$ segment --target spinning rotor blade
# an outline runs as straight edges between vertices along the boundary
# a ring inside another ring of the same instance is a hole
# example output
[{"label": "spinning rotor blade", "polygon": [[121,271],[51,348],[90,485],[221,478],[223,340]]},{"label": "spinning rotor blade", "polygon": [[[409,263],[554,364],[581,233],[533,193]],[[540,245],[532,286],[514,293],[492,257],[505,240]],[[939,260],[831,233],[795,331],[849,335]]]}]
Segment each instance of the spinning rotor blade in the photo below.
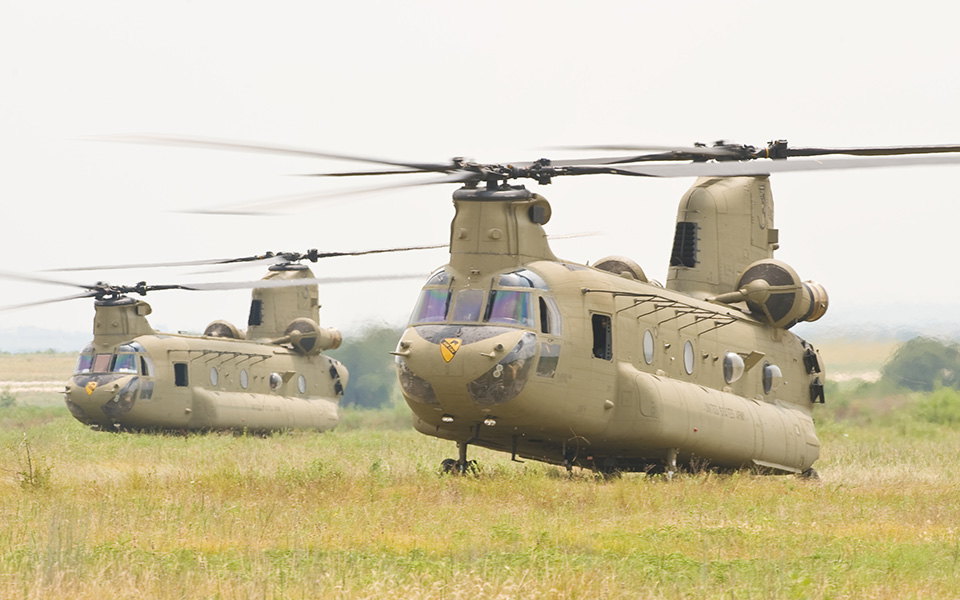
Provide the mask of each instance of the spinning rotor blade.
[{"label": "spinning rotor blade", "polygon": [[[403,188],[448,183],[462,183],[472,189],[484,183],[491,192],[515,179],[532,179],[542,185],[549,184],[553,178],[561,176],[605,174],[649,177],[762,176],[777,172],[867,168],[960,163],[960,156],[948,154],[960,152],[960,145],[833,148],[790,148],[785,140],[772,141],[762,148],[719,141],[710,146],[700,144],[684,147],[656,146],[583,146],[578,149],[632,152],[638,153],[624,156],[558,160],[541,159],[531,162],[503,163],[481,163],[455,158],[446,164],[404,162],[322,152],[300,148],[188,137],[153,135],[135,135],[101,138],[111,141],[178,145],[213,149],[263,152],[347,160],[399,167],[404,170],[391,169],[350,172],[316,173],[317,177],[355,177],[365,175],[394,175],[410,173],[443,173],[443,177],[373,187],[294,195],[252,202],[235,203],[215,209],[188,211],[197,213],[259,215],[313,201]],[[860,157],[823,161],[786,161],[788,157],[838,155]],[[690,161],[685,164],[674,164],[678,161]]]},{"label": "spinning rotor blade", "polygon": [[225,282],[179,285],[174,289],[179,289],[195,291],[205,291],[263,288],[295,287],[305,285],[327,285],[345,283],[355,283],[392,280],[419,279],[426,278],[426,274],[420,273],[418,274],[399,274],[379,276],[354,276],[319,278],[309,278],[290,280],[264,280],[233,282]]},{"label": "spinning rotor blade", "polygon": [[934,145],[930,146],[871,147],[847,148],[786,148],[786,156],[817,156],[838,154],[860,156],[917,155],[922,154],[945,153],[960,152],[960,146],[954,145]]},{"label": "spinning rotor blade", "polygon": [[793,157],[804,157],[834,155],[865,156],[880,156],[911,155],[960,152],[960,145],[950,145],[830,148],[826,147],[790,147],[784,139],[767,143],[766,147],[758,148],[753,146],[732,144],[722,141],[716,142],[713,146],[697,145],[690,147],[668,147],[623,145],[562,147],[564,149],[602,151],[634,151],[647,153],[620,161],[621,162],[671,161],[684,160],[751,160],[763,158],[782,159]]},{"label": "spinning rotor blade", "polygon": [[84,285],[56,279],[16,273],[0,271],[0,278],[35,283],[41,283],[81,288],[82,289],[91,289],[97,286]]},{"label": "spinning rotor blade", "polygon": [[873,168],[900,166],[915,166],[949,164],[960,164],[960,155],[928,156],[892,156],[870,157],[855,159],[841,159],[826,161],[784,161],[695,163],[679,165],[629,165],[593,168],[579,172],[566,173],[572,175],[602,173],[651,177],[683,177],[696,176],[700,177],[755,176],[767,175],[778,172],[789,172]]},{"label": "spinning rotor blade", "polygon": [[440,178],[411,182],[327,192],[322,192],[288,195],[254,201],[223,205],[219,208],[182,211],[186,213],[194,214],[238,215],[245,216],[265,216],[273,214],[278,209],[291,208],[301,204],[310,203],[317,201],[342,198],[347,196],[364,194],[382,191],[387,191],[402,188],[451,183],[464,183],[479,179],[478,174],[468,171],[461,171],[452,173]]},{"label": "spinning rotor blade", "polygon": [[[309,250],[305,253],[291,252],[269,252],[259,255],[244,257],[149,263],[72,267],[46,270],[50,272],[86,271],[99,270],[110,270],[142,268],[221,265],[245,263],[268,263],[272,264],[291,263],[306,260],[316,263],[318,259],[345,256],[358,256],[363,255],[443,248],[449,244],[428,245],[349,251],[332,251],[322,252],[315,249]],[[44,280],[40,278],[33,278],[27,280],[42,281],[53,283],[60,283],[53,280]]]},{"label": "spinning rotor blade", "polygon": [[78,299],[96,297],[98,292],[91,291],[86,293],[69,296],[19,304],[0,307],[0,312],[49,304]]},{"label": "spinning rotor blade", "polygon": [[330,153],[304,148],[230,140],[184,136],[152,134],[136,134],[132,135],[121,135],[99,136],[88,138],[92,140],[113,142],[164,145],[223,150],[279,154],[353,161],[387,165],[406,168],[410,171],[399,171],[404,173],[427,172],[449,172],[457,169],[457,165],[453,163],[446,164],[438,163],[411,163],[385,160],[369,157]]},{"label": "spinning rotor blade", "polygon": [[144,281],[132,286],[112,285],[105,283],[100,283],[90,286],[4,272],[0,272],[0,277],[11,279],[86,288],[88,292],[70,296],[0,307],[0,311],[5,311],[84,298],[92,298],[101,299],[135,293],[145,296],[148,292],[167,290],[206,291],[295,287],[310,285],[328,285],[344,283],[356,283],[391,280],[422,279],[426,277],[424,273],[377,276],[347,276],[343,277],[259,280],[232,282],[215,282],[184,284],[159,284],[147,285]]}]

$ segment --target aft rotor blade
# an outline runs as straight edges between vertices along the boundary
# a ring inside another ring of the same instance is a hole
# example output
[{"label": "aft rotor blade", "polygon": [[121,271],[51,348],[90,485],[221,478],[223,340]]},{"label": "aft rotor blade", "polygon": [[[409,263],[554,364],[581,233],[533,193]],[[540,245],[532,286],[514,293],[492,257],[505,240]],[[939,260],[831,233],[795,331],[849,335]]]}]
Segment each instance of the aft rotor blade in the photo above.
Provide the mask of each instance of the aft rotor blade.
[{"label": "aft rotor blade", "polygon": [[318,253],[318,258],[323,258],[345,256],[357,256],[373,254],[388,253],[418,250],[444,248],[450,244],[442,244],[406,247],[396,248],[378,249],[357,251],[335,252],[322,252]]},{"label": "aft rotor blade", "polygon": [[452,163],[415,163],[395,161],[362,156],[325,152],[312,149],[289,146],[257,143],[234,140],[158,134],[133,134],[129,135],[114,135],[90,137],[85,139],[97,141],[177,146],[221,150],[288,155],[362,162],[402,167],[413,170],[412,172],[449,172],[457,167]]},{"label": "aft rotor blade", "polygon": [[[738,159],[742,157],[742,152],[737,152],[742,147],[730,146],[674,146],[601,145],[603,146],[567,146],[558,148],[564,150],[622,152],[643,152],[629,156],[591,159],[595,162],[581,162],[573,164],[618,164],[634,162],[665,161],[724,159]],[[551,164],[560,165],[560,161],[555,161]]]},{"label": "aft rotor blade", "polygon": [[841,155],[866,156],[912,155],[960,152],[960,145],[930,145],[928,146],[911,146],[877,147],[829,148],[822,148],[810,147],[800,148],[788,147],[785,152],[789,156],[813,156],[843,154]]},{"label": "aft rotor blade", "polygon": [[870,157],[855,159],[840,159],[825,161],[802,161],[772,160],[741,162],[696,163],[677,165],[652,165],[597,167],[588,167],[584,169],[571,169],[570,175],[606,173],[624,175],[652,177],[689,177],[761,176],[779,172],[788,172],[914,166],[960,164],[960,155],[920,155],[918,156],[896,156]]}]

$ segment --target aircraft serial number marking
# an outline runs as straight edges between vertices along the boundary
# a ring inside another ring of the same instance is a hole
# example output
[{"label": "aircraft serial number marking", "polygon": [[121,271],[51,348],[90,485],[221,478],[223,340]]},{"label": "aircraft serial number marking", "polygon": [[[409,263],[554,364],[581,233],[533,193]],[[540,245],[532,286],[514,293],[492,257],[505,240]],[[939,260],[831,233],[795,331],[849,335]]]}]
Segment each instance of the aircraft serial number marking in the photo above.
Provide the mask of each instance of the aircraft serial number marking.
[{"label": "aircraft serial number marking", "polygon": [[736,420],[745,421],[746,417],[743,411],[735,410],[731,408],[708,403],[704,403],[703,405],[705,412],[718,416]]}]

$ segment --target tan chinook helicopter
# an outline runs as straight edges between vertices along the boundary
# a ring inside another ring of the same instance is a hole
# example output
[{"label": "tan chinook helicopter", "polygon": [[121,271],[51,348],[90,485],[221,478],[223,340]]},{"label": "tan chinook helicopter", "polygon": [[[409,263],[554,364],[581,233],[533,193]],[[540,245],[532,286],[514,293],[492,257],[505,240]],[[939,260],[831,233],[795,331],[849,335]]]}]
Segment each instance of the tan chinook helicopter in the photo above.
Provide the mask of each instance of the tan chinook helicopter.
[{"label": "tan chinook helicopter", "polygon": [[[254,262],[271,264],[263,280],[248,282],[120,286],[98,283],[87,287],[45,278],[7,274],[3,276],[47,283],[74,285],[88,290],[84,293],[52,301],[80,298],[95,298],[94,339],[80,352],[74,373],[65,386],[65,402],[74,418],[99,430],[242,430],[257,432],[290,429],[329,430],[339,422],[338,404],[349,378],[347,367],[322,352],[339,347],[343,338],[335,328],[320,328],[318,283],[343,283],[364,278],[317,279],[301,259],[383,252],[388,250],[320,253],[312,249],[306,253],[270,253],[252,257],[206,261],[62,269],[73,270]],[[156,332],[145,318],[152,313],[150,305],[129,295],[172,289],[196,291],[253,288],[246,332],[221,319],[209,323],[202,335]]]},{"label": "tan chinook helicopter", "polygon": [[[458,443],[459,457],[443,461],[445,470],[468,470],[467,447],[474,445],[510,453],[514,457],[606,471],[675,471],[682,463],[813,475],[820,448],[812,417],[813,405],[824,401],[825,367],[816,348],[789,331],[796,322],[818,320],[827,310],[827,292],[817,283],[801,280],[789,265],[772,257],[779,244],[769,177],[773,172],[960,163],[960,145],[871,148],[791,148],[782,140],[761,148],[720,143],[683,148],[591,148],[634,152],[628,156],[502,164],[481,164],[460,159],[438,164],[406,163],[243,143],[150,136],[122,140],[297,154],[389,165],[391,170],[360,173],[325,173],[329,176],[438,173],[443,176],[412,184],[462,183],[453,196],[455,212],[450,231],[450,261],[428,277],[395,353],[400,384],[419,432]],[[554,177],[595,174],[649,177],[699,177],[680,202],[666,285],[648,279],[639,265],[624,257],[607,257],[589,266],[556,257],[543,230],[553,211],[545,198],[509,181],[524,178],[548,185]],[[830,161],[796,161],[787,158],[836,154],[854,156]]]}]

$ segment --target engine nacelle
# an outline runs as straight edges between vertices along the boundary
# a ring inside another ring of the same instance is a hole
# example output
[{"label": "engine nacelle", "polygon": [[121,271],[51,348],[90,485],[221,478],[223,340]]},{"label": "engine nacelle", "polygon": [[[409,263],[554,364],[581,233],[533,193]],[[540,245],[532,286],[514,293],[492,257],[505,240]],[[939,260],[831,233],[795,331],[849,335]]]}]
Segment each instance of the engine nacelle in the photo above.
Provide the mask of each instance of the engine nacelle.
[{"label": "engine nacelle", "polygon": [[787,263],[774,259],[762,259],[751,264],[742,272],[737,284],[737,291],[714,297],[716,301],[730,303],[744,301],[752,314],[764,320],[773,327],[786,329],[801,321],[812,322],[823,316],[828,308],[828,297],[825,289],[821,284],[811,281],[802,282],[797,274]]},{"label": "engine nacelle", "polygon": [[244,333],[231,323],[224,320],[217,320],[210,323],[203,332],[204,336],[225,338],[234,339],[244,339]]},{"label": "engine nacelle", "polygon": [[297,318],[290,322],[285,331],[285,337],[275,342],[282,343],[290,343],[296,351],[307,355],[318,354],[324,350],[338,348],[342,342],[342,334],[334,328],[321,329],[316,322],[308,318]]},{"label": "engine nacelle", "polygon": [[648,281],[641,267],[634,260],[621,256],[608,256],[594,263],[594,268],[606,271],[623,276],[628,276],[643,283]]}]

